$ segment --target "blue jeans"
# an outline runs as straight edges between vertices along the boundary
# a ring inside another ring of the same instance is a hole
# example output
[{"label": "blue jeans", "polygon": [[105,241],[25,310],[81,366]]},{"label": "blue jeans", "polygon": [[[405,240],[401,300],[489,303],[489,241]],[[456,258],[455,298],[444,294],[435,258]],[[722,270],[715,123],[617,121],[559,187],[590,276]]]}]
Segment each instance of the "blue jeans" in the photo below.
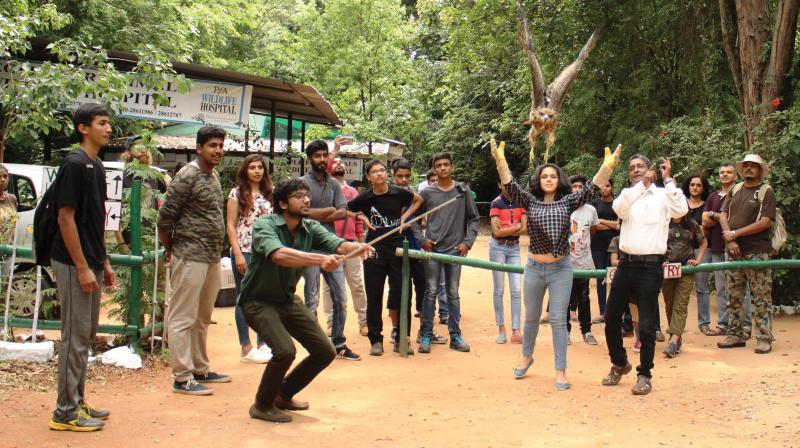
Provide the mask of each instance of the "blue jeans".
[{"label": "blue jeans", "polygon": [[[520,264],[520,247],[518,242],[511,246],[505,244],[501,244],[493,238],[490,242],[489,247],[489,255],[490,261],[499,263],[516,264]],[[521,300],[521,275],[514,273],[508,273],[511,302],[512,330],[516,330],[520,329]],[[504,325],[504,307],[503,302],[505,286],[505,273],[500,271],[492,271],[493,283],[494,287],[493,292],[493,302],[495,314],[496,325],[500,326]]]},{"label": "blue jeans", "polygon": [[573,270],[569,255],[560,261],[546,264],[537,263],[530,257],[525,267],[523,284],[525,307],[525,319],[522,352],[523,356],[532,356],[539,329],[539,321],[542,312],[544,295],[547,290],[549,297],[549,321],[552,331],[555,365],[555,370],[566,370],[566,353],[568,341],[568,335],[566,322],[573,279]]},{"label": "blue jeans", "polygon": [[[714,271],[714,279],[717,292],[717,309],[718,311],[717,326],[723,329],[727,329],[729,320],[728,315],[728,299],[725,274],[725,271]],[[743,326],[745,331],[750,332],[752,328],[751,299],[751,295],[748,284],[746,287],[744,301],[745,320]],[[725,252],[712,252],[712,262],[716,263],[728,261]]]},{"label": "blue jeans", "polygon": [[[610,266],[610,254],[605,250],[596,250],[592,249],[591,252],[593,261],[596,269],[605,269]],[[607,294],[607,290],[605,282],[605,279],[596,279],[596,288],[600,314],[601,316],[605,314]]]},{"label": "blue jeans", "polygon": [[449,311],[447,305],[447,296],[445,290],[445,283],[444,264],[442,264],[441,269],[440,276],[440,280],[436,290],[436,295],[438,303],[439,309],[439,318],[442,319],[449,317]]},{"label": "blue jeans", "polygon": [[346,301],[345,278],[343,265],[341,265],[331,272],[322,271],[318,266],[308,266],[304,268],[303,276],[305,284],[304,287],[304,296],[305,304],[315,317],[320,298],[320,290],[319,286],[320,272],[330,288],[333,308],[331,331],[331,339],[334,347],[338,349],[345,345],[344,329],[346,318]]},{"label": "blue jeans", "polygon": [[[231,253],[232,269],[235,285],[237,298],[237,302],[234,313],[235,315],[235,322],[240,346],[250,345],[251,341],[249,335],[249,328],[245,320],[244,315],[240,306],[238,303],[238,297],[243,276],[238,271],[235,264],[233,253]],[[249,265],[251,258],[251,253],[243,253],[243,255],[248,265]],[[257,333],[257,344],[260,345],[264,342]]]},{"label": "blue jeans", "polygon": [[[711,274],[710,272],[698,272],[694,274],[695,276],[695,288],[697,297],[698,319],[698,328],[708,327],[710,323],[709,296],[710,295],[709,286],[709,278]],[[701,264],[706,264],[712,262],[712,252],[707,249],[701,262]],[[699,249],[694,249],[695,256],[698,255]]]},{"label": "blue jeans", "polygon": [[[425,299],[423,307],[423,316],[421,328],[422,335],[432,337],[433,325],[437,287],[443,274],[445,281],[445,291],[447,298],[447,308],[449,312],[448,328],[451,336],[460,334],[461,332],[459,325],[460,321],[460,298],[458,293],[460,280],[461,266],[459,265],[443,263],[431,260],[425,260],[425,267],[426,279],[427,285]],[[458,252],[454,249],[446,252],[436,252],[448,255],[458,256]]]}]

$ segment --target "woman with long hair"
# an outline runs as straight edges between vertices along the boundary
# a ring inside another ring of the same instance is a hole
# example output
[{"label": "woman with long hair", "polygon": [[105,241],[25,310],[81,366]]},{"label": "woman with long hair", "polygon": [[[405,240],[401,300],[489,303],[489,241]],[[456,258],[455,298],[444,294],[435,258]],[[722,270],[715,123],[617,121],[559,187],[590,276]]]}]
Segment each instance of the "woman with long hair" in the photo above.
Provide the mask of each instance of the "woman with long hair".
[{"label": "woman with long hair", "polygon": [[[688,202],[689,210],[687,217],[691,218],[695,223],[702,223],[702,215],[705,208],[705,203],[710,193],[710,185],[705,176],[696,173],[688,176],[683,182],[681,187]],[[709,272],[699,272],[694,275],[695,288],[697,296],[698,328],[703,334],[711,336],[724,335],[719,329],[715,330],[710,330],[710,304]],[[711,251],[707,250],[699,262],[703,264],[711,262]],[[693,248],[696,258],[700,253],[700,246],[697,240],[693,240]],[[711,235],[705,235],[707,239]]]},{"label": "woman with long hair", "polygon": [[[228,237],[230,242],[232,266],[237,296],[240,290],[241,282],[250,260],[253,225],[256,219],[273,212],[272,197],[273,185],[267,169],[267,163],[263,156],[254,153],[245,158],[236,174],[236,185],[228,195],[226,224]],[[269,347],[258,337],[258,347],[254,348],[251,343],[247,324],[239,304],[235,308],[235,319],[241,350],[241,363],[265,363],[272,357]]]},{"label": "woman with long hair", "polygon": [[571,387],[566,376],[566,353],[568,341],[567,317],[573,278],[573,270],[569,256],[570,216],[574,211],[599,195],[600,187],[606,184],[619,160],[621,149],[621,144],[613,154],[606,148],[604,161],[592,181],[587,181],[581,189],[573,192],[566,176],[558,165],[547,163],[538,166],[530,179],[530,192],[524,191],[514,179],[505,159],[503,141],[499,147],[491,140],[491,150],[501,181],[513,201],[526,209],[527,220],[527,232],[530,238],[528,258],[523,277],[523,292],[525,307],[522,356],[513,373],[516,378],[523,378],[534,361],[533,356],[545,291],[549,294],[550,322],[552,330],[556,373],[555,386],[557,390],[566,390]]}]

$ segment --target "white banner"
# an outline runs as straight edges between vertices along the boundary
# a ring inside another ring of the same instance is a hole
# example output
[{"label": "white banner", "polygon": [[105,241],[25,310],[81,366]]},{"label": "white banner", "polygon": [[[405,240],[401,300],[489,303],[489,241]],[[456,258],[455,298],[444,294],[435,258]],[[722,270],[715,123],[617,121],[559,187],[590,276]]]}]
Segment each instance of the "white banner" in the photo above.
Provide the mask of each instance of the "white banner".
[{"label": "white banner", "polygon": [[[203,124],[212,124],[230,128],[243,128],[248,122],[253,87],[249,85],[193,80],[191,90],[185,93],[180,93],[175,85],[169,83],[163,90],[157,91],[145,88],[136,81],[131,84],[121,110],[117,116],[161,121]],[[92,95],[86,95],[69,103],[66,108],[73,110],[82,104],[96,102],[97,98]],[[11,78],[7,62],[0,67],[0,86],[5,86]],[[156,92],[169,98],[168,104],[156,107],[153,103],[153,96]],[[96,71],[84,69],[87,79],[91,81],[96,75]],[[26,61],[34,66],[41,65],[35,61]]]}]

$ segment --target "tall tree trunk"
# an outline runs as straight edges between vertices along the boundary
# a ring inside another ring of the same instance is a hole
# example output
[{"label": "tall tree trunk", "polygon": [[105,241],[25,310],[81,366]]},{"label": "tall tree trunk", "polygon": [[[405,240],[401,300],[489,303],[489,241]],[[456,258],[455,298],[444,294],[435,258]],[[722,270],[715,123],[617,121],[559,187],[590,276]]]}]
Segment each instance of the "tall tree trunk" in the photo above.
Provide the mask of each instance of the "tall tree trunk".
[{"label": "tall tree trunk", "polygon": [[[775,10],[774,23],[770,26],[770,15],[767,0],[719,0],[723,47],[726,54],[739,100],[745,127],[745,147],[749,150],[755,141],[754,128],[762,122],[764,118],[780,107],[773,104],[773,99],[779,99],[781,92],[786,92],[787,86],[792,80],[789,73],[794,53],[794,44],[797,33],[797,23],[800,0],[780,0]],[[764,54],[769,48],[769,55]]]}]

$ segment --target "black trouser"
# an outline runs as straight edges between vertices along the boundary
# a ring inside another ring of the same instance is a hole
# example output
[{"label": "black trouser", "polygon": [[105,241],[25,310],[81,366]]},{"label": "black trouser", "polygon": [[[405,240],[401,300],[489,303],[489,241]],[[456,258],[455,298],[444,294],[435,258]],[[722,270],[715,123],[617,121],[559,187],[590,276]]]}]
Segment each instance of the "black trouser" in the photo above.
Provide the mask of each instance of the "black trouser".
[{"label": "black trouser", "polygon": [[413,283],[413,287],[410,291],[415,295],[415,310],[421,314],[425,297],[426,287],[426,281],[423,261],[416,259],[410,259],[410,265],[411,279]]},{"label": "black trouser", "polygon": [[640,356],[640,365],[636,368],[639,374],[650,378],[653,365],[655,346],[655,335],[659,322],[659,311],[658,298],[663,279],[662,262],[631,262],[621,261],[614,277],[606,307],[605,332],[611,362],[615,365],[622,366],[626,365],[628,361],[621,334],[621,320],[629,301],[638,304],[641,347]]},{"label": "black trouser", "polygon": [[[289,304],[274,304],[251,300],[246,301],[240,305],[246,321],[267,344],[272,349],[272,356],[265,369],[256,396],[256,407],[264,412],[270,409],[277,394],[288,400],[304,388],[335,359],[335,351],[330,339],[325,334],[312,314],[299,297],[295,297]],[[296,356],[296,351],[292,338],[296,339],[310,353],[290,373],[286,375]]]},{"label": "black trouser", "polygon": [[[402,258],[394,255],[394,247],[388,248],[376,248],[375,256],[364,261],[364,278],[367,297],[367,313],[368,336],[370,343],[383,342],[383,337],[382,333],[383,325],[382,317],[384,288],[387,276],[389,280],[389,295],[387,309],[399,311],[400,305],[402,282]],[[407,314],[409,325],[409,333],[410,335],[411,311],[410,306]]]},{"label": "black trouser", "polygon": [[[570,310],[577,310],[581,333],[582,335],[591,332],[591,317],[589,297],[589,278],[574,278],[570,298]],[[570,313],[567,313],[567,327],[569,333],[571,330]]]}]

